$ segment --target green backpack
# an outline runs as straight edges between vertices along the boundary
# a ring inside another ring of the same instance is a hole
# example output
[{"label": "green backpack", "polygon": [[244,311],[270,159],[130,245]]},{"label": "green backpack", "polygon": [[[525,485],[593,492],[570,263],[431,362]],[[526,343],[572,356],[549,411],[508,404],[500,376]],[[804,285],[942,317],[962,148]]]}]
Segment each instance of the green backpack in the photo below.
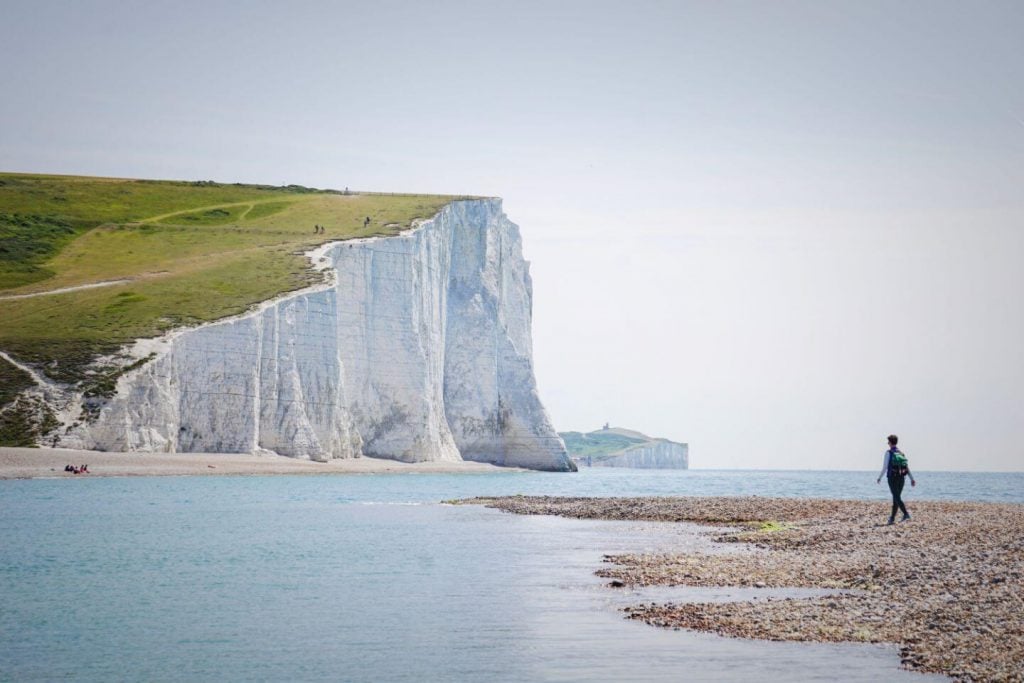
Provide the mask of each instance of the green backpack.
[{"label": "green backpack", "polygon": [[908,472],[908,459],[902,452],[897,449],[891,449],[889,452],[889,468],[888,472],[890,476],[905,476]]}]

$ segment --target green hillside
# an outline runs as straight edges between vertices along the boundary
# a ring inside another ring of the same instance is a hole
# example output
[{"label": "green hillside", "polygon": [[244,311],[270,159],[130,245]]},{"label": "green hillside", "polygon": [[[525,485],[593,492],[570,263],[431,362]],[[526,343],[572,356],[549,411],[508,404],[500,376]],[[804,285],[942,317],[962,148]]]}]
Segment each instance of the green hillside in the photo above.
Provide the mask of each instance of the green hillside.
[{"label": "green hillside", "polygon": [[[242,312],[254,304],[312,283],[315,279],[302,252],[329,240],[395,234],[416,219],[431,217],[455,197],[433,195],[344,193],[294,186],[281,187],[200,182],[136,180],[0,173],[0,351],[43,371],[50,379],[81,386],[110,387],[113,377],[88,367],[98,356],[110,354],[134,339],[157,335],[176,326],[213,320]],[[44,292],[116,280],[114,284],[60,293]],[[0,374],[20,377],[9,364],[0,359]],[[324,225],[325,232],[314,234],[314,225]],[[11,403],[5,391],[0,400]]]}]

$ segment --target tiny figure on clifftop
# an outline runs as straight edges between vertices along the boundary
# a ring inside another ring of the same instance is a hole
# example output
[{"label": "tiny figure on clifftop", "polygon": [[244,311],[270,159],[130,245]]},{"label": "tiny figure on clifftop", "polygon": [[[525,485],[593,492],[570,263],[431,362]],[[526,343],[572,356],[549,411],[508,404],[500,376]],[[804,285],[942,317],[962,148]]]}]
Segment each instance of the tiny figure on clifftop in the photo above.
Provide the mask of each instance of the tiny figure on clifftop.
[{"label": "tiny figure on clifftop", "polygon": [[891,513],[887,525],[893,525],[898,508],[903,514],[901,521],[908,521],[911,517],[901,497],[906,477],[910,477],[912,487],[916,486],[916,482],[909,469],[909,464],[906,457],[897,446],[898,440],[898,435],[889,435],[888,440],[889,449],[884,453],[882,470],[875,483],[880,483],[882,476],[886,476],[889,488],[893,498]]},{"label": "tiny figure on clifftop", "polygon": [[370,224],[371,220],[369,216],[367,216],[364,221],[364,228],[365,228]]}]

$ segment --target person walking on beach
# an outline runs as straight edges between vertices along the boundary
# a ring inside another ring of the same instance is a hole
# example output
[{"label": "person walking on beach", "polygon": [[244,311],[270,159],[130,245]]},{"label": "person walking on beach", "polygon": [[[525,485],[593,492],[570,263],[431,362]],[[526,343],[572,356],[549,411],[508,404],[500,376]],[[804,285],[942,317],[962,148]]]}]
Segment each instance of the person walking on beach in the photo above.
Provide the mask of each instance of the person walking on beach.
[{"label": "person walking on beach", "polygon": [[903,515],[901,521],[908,521],[911,517],[901,497],[906,477],[910,477],[912,487],[916,486],[916,482],[909,469],[908,461],[906,457],[897,446],[898,436],[889,434],[888,439],[889,447],[883,457],[882,471],[875,483],[880,483],[882,476],[886,476],[889,488],[892,494],[893,500],[890,517],[887,524],[890,525],[894,524],[897,510],[901,510]]}]

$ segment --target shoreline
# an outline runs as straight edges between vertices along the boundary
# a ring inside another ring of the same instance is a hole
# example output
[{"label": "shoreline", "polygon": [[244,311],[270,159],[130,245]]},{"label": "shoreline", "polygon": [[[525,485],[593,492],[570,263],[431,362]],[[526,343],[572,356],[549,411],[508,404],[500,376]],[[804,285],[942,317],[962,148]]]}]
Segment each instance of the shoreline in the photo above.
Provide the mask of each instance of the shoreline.
[{"label": "shoreline", "polygon": [[1024,504],[915,501],[911,521],[887,527],[888,503],[874,501],[748,497],[670,498],[562,498],[538,496],[463,499],[459,504],[478,504],[516,514],[553,515],[583,519],[690,522],[718,527],[708,531],[717,543],[744,544],[755,552],[733,554],[682,552],[670,548],[655,554],[605,555],[607,566],[594,573],[609,580],[609,588],[654,586],[741,587],[745,589],[810,588],[844,592],[825,596],[764,601],[755,598],[726,603],[691,601],[678,604],[649,602],[623,608],[625,616],[657,627],[698,631],[731,637],[774,641],[890,643],[898,645],[904,669],[941,674],[963,681],[1024,681]]},{"label": "shoreline", "polygon": [[[0,447],[0,480],[53,478],[86,479],[92,477],[169,476],[238,476],[305,475],[503,473],[524,472],[528,470],[470,461],[452,462],[442,461],[411,463],[372,457],[336,459],[325,462],[302,460],[274,454],[258,455],[253,454],[104,452],[72,449]],[[67,464],[77,466],[87,464],[90,472],[77,475],[63,471]]]}]

